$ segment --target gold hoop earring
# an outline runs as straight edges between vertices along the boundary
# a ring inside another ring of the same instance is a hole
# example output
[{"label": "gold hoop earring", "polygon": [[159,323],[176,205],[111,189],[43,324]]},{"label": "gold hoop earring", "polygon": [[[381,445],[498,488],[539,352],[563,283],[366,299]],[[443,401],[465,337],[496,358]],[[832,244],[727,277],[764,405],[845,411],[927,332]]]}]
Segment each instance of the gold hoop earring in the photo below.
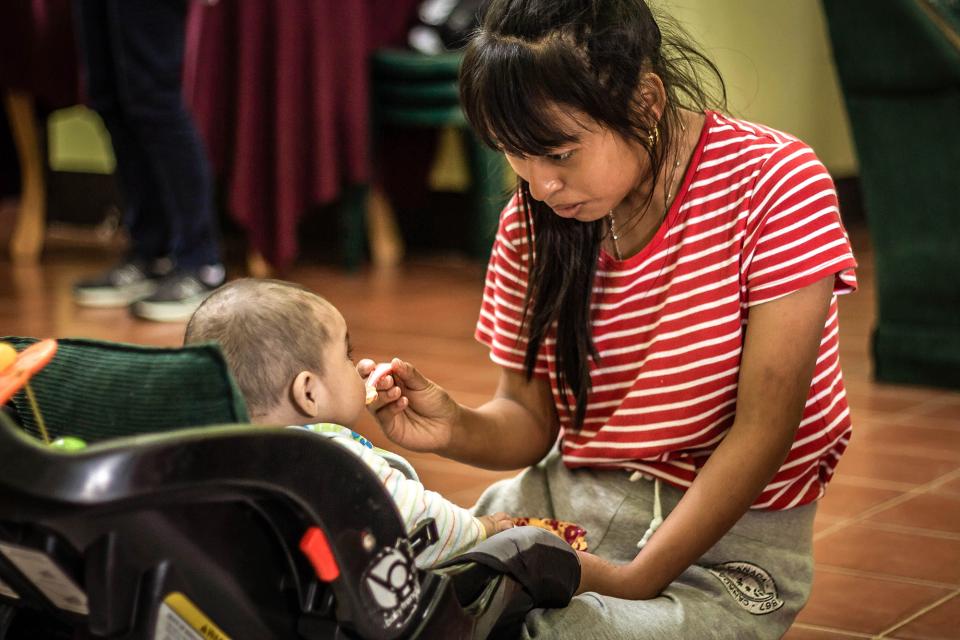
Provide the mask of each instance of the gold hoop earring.
[{"label": "gold hoop earring", "polygon": [[655,124],[648,132],[647,140],[650,151],[653,152],[655,151],[659,143],[660,139],[659,128]]}]

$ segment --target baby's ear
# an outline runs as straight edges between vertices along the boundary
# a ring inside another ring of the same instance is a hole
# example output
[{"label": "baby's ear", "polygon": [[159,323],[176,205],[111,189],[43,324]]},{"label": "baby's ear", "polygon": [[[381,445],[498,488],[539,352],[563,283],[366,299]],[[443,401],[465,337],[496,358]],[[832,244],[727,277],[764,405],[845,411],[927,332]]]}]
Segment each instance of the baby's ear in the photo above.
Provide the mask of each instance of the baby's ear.
[{"label": "baby's ear", "polygon": [[326,403],[327,390],[319,376],[313,372],[304,370],[300,372],[294,379],[290,389],[291,399],[297,411],[309,418],[316,418]]}]

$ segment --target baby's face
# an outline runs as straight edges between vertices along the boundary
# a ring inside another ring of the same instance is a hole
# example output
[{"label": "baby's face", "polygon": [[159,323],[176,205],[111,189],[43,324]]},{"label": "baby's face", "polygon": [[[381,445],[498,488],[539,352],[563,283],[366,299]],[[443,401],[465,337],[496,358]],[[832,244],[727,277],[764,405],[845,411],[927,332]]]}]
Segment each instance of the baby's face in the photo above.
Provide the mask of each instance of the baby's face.
[{"label": "baby's face", "polygon": [[323,383],[331,394],[331,404],[320,419],[350,427],[354,426],[365,408],[365,390],[363,380],[358,373],[351,358],[349,343],[345,321],[338,311],[330,309],[334,325],[330,342],[325,350],[324,360]]}]

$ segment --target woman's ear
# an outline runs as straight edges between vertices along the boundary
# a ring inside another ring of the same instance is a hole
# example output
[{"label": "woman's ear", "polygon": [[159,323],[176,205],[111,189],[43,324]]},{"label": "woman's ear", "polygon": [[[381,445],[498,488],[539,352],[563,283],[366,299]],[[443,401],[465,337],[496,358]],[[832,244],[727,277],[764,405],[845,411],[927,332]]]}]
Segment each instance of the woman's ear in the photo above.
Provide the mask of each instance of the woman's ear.
[{"label": "woman's ear", "polygon": [[315,418],[319,416],[322,410],[327,404],[327,391],[318,375],[310,371],[301,371],[295,378],[290,389],[292,403],[298,412],[310,418]]},{"label": "woman's ear", "polygon": [[637,87],[639,105],[650,117],[650,121],[649,125],[651,128],[659,122],[665,112],[667,99],[666,89],[660,76],[652,72],[643,72],[640,78],[640,81]]}]

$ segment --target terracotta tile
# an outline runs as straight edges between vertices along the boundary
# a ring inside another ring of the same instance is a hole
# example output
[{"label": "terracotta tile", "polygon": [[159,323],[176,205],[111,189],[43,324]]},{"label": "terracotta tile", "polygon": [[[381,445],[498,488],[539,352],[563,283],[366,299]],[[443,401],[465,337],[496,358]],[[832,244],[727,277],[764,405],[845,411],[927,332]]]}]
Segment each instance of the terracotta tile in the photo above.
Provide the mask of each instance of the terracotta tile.
[{"label": "terracotta tile", "polygon": [[900,496],[902,492],[876,488],[846,485],[833,480],[828,486],[824,497],[819,501],[818,514],[843,517],[853,517],[892,498]]},{"label": "terracotta tile", "polygon": [[[870,516],[867,520],[888,524],[936,530],[960,534],[960,498],[955,496],[929,493],[923,493],[910,498],[904,502]],[[960,564],[960,556],[956,560]]]},{"label": "terracotta tile", "polygon": [[854,576],[833,572],[817,566],[811,598],[797,618],[796,622],[860,633],[877,634],[948,593],[947,589],[902,583],[874,576]]},{"label": "terracotta tile", "polygon": [[826,529],[844,521],[843,518],[828,515],[823,513],[818,510],[815,519],[813,527],[813,533],[815,535]]},{"label": "terracotta tile", "polygon": [[870,634],[863,634],[843,631],[838,629],[820,628],[806,626],[802,624],[795,624],[782,638],[782,640],[839,640],[857,638],[871,638]]},{"label": "terracotta tile", "polygon": [[840,567],[893,576],[938,582],[950,585],[960,585],[960,541],[913,533],[883,531],[860,524],[851,524],[814,542],[815,559],[818,565]]},{"label": "terracotta tile", "polygon": [[960,596],[954,596],[953,598],[931,610],[904,626],[891,633],[889,637],[898,640],[956,640],[960,635]]},{"label": "terracotta tile", "polygon": [[[853,440],[839,461],[836,473],[838,477],[847,475],[880,480],[907,483],[914,485],[924,484],[960,467],[960,461],[934,459],[897,452],[880,451],[867,447],[862,447],[858,433],[855,426]],[[828,494],[832,487],[832,484],[827,488]],[[960,491],[960,480],[957,485]]]},{"label": "terracotta tile", "polygon": [[862,432],[876,426],[883,426],[896,425],[906,427],[953,429],[956,425],[955,421],[940,417],[922,414],[918,411],[909,413],[899,412],[880,412],[865,410],[859,410],[852,414],[853,430]]},{"label": "terracotta tile", "polygon": [[[931,387],[880,383],[871,379],[867,385],[860,386],[855,385],[849,391],[850,404],[867,410],[885,412],[911,410],[922,404],[933,401],[949,400],[956,392],[950,390]],[[869,332],[868,339],[872,339],[872,326]],[[845,374],[847,368],[846,363],[842,362]]]},{"label": "terracotta tile", "polygon": [[923,411],[923,415],[952,421],[960,427],[960,393],[956,393],[954,398],[949,398],[942,404],[938,404],[934,407]]},{"label": "terracotta tile", "polygon": [[[893,413],[917,409],[930,399],[928,395],[920,394],[894,395],[872,387],[867,393],[852,391],[848,392],[848,401],[854,418],[862,411],[868,411],[872,413]],[[846,371],[846,363],[842,362]]]},{"label": "terracotta tile", "polygon": [[407,458],[416,470],[425,487],[439,493],[449,500],[464,507],[472,506],[483,491],[496,481],[516,475],[517,471],[492,471],[479,469],[437,457],[427,458],[416,457],[424,454],[413,454]]},{"label": "terracotta tile", "polygon": [[475,504],[487,486],[476,486],[445,494],[445,497],[452,502],[465,508],[470,508]]},{"label": "terracotta tile", "polygon": [[942,485],[935,490],[936,493],[940,493],[952,495],[960,495],[960,477],[955,479]]},{"label": "terracotta tile", "polygon": [[484,485],[484,481],[470,474],[457,473],[449,470],[436,470],[426,469],[421,466],[417,469],[418,475],[426,488],[444,495],[464,489]]},{"label": "terracotta tile", "polygon": [[[960,429],[919,426],[920,422],[912,424],[899,423],[893,424],[871,424],[860,429],[855,441],[858,446],[870,449],[880,448],[889,451],[899,451],[915,457],[931,457],[939,459],[960,459]],[[923,418],[916,418],[918,422]]]}]

